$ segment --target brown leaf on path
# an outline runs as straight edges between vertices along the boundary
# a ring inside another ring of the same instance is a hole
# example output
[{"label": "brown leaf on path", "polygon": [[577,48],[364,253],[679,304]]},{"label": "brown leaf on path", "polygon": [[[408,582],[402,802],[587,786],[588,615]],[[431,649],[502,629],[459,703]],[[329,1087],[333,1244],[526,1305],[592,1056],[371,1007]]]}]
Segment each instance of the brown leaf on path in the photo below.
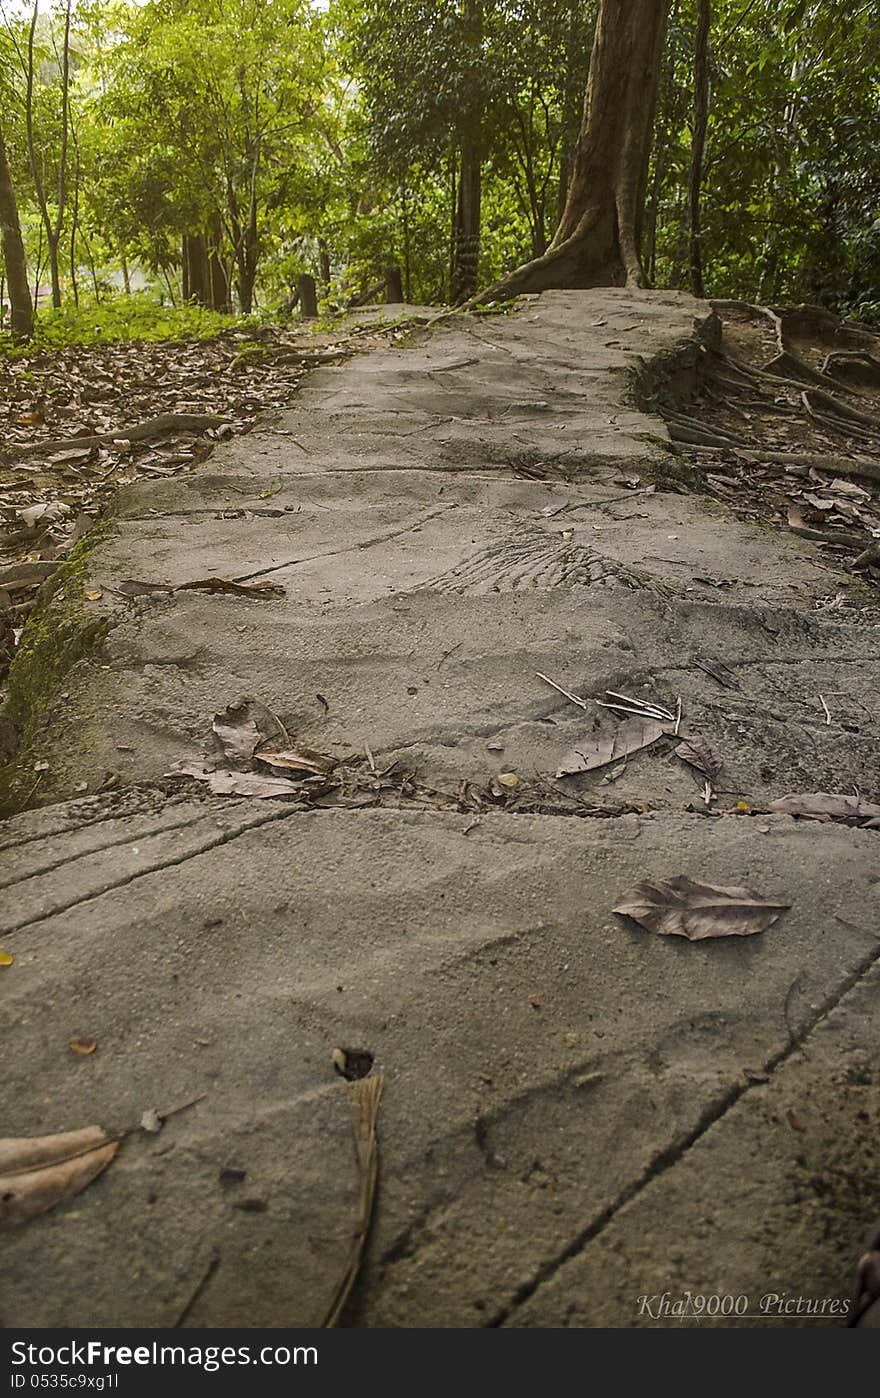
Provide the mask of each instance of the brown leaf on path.
[{"label": "brown leaf on path", "polygon": [[8,1226],[27,1222],[80,1192],[102,1172],[115,1156],[120,1144],[97,1125],[78,1130],[44,1137],[0,1139],[0,1225]]},{"label": "brown leaf on path", "polygon": [[179,584],[172,584],[142,580],[125,579],[116,585],[116,591],[124,596],[134,597],[161,592],[170,593],[189,590],[202,590],[210,592],[225,593],[261,598],[286,595],[283,588],[267,581],[249,584],[213,577]]},{"label": "brown leaf on path", "polygon": [[723,759],[716,749],[707,741],[698,736],[683,740],[675,749],[675,753],[681,760],[701,773],[712,781],[716,780],[723,768]]},{"label": "brown leaf on path", "polygon": [[212,794],[262,798],[303,798],[306,793],[295,783],[279,777],[265,776],[254,772],[238,771],[228,768],[215,768],[211,764],[184,760],[176,763],[164,774],[169,778],[190,777],[206,783]]},{"label": "brown leaf on path", "polygon": [[786,796],[770,802],[768,809],[772,812],[817,821],[835,821],[856,825],[877,820],[880,816],[880,805],[866,801],[859,797],[842,794],[816,793],[799,793]]},{"label": "brown leaf on path", "polygon": [[791,904],[768,902],[749,888],[734,886],[716,886],[692,880],[680,874],[668,880],[644,881],[637,884],[613,910],[617,914],[629,917],[647,929],[660,935],[682,936],[692,941],[720,937],[753,935],[768,929]]},{"label": "brown leaf on path", "polygon": [[212,730],[218,739],[225,757],[232,762],[250,762],[257,748],[265,742],[287,736],[279,721],[265,706],[255,699],[246,697],[229,706],[221,713],[216,714],[212,722]]},{"label": "brown leaf on path", "polygon": [[176,585],[174,591],[195,590],[228,593],[261,598],[286,595],[284,588],[267,580],[263,580],[252,583],[242,583],[217,577],[212,577]]},{"label": "brown leaf on path", "polygon": [[670,729],[670,724],[649,718],[635,717],[620,724],[616,730],[598,734],[592,738],[587,739],[564,756],[555,774],[557,779],[602,767],[654,743]]},{"label": "brown leaf on path", "polygon": [[80,1056],[88,1056],[94,1053],[97,1047],[97,1042],[93,1037],[79,1036],[71,1039],[68,1045],[71,1051]]}]

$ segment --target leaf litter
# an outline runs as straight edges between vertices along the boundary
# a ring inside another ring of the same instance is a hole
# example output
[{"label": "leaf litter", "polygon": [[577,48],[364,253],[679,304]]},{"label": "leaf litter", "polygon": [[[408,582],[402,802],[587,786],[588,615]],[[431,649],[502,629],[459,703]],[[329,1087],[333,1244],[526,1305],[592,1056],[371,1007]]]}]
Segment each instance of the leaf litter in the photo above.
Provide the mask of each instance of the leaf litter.
[{"label": "leaf litter", "polygon": [[[134,341],[71,346],[62,350],[39,349],[10,357],[0,356],[0,467],[0,682],[4,678],[41,583],[57,569],[75,543],[94,524],[120,487],[142,479],[167,478],[191,471],[209,457],[220,442],[251,430],[259,413],[288,406],[296,386],[311,366],[347,356],[355,344],[381,343],[400,334],[392,324],[319,335],[281,326],[231,328],[210,339],[155,342]],[[234,592],[233,580],[204,580],[187,586]],[[271,586],[248,585],[249,596],[272,595]],[[164,589],[158,584],[139,584],[133,596]],[[10,590],[5,577],[23,566]]]}]

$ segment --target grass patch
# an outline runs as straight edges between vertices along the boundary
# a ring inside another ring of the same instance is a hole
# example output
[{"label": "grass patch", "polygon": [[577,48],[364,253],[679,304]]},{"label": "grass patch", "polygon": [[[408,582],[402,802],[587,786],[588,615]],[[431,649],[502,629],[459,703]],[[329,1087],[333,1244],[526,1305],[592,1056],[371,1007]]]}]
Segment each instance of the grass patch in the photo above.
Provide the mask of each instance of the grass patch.
[{"label": "grass patch", "polygon": [[40,349],[61,349],[71,346],[138,341],[153,342],[212,338],[230,329],[255,327],[259,322],[258,318],[227,315],[190,303],[175,308],[163,305],[153,293],[139,292],[129,296],[120,295],[97,304],[44,310],[37,316],[34,339],[29,345],[13,347],[10,335],[0,335],[0,350],[11,355],[27,354]]}]

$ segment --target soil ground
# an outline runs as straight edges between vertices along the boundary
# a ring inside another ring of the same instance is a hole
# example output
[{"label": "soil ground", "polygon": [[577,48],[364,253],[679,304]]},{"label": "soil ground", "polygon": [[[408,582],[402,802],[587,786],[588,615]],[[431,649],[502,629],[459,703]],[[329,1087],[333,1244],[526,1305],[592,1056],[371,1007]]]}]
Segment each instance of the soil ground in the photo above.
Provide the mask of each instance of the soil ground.
[{"label": "soil ground", "polygon": [[[57,675],[52,701],[30,720],[12,784],[35,804],[3,827],[4,937],[5,1117],[9,1136],[43,1135],[99,1122],[111,1131],[198,1096],[157,1133],[135,1131],[107,1170],[76,1197],[7,1234],[1,1267],[4,1325],[319,1325],[349,1258],[360,1193],[350,1117],[355,1088],[334,1073],[333,1049],[368,1049],[385,1080],[378,1121],[379,1185],[369,1245],[342,1323],[359,1326],[633,1326],[662,1324],[638,1298],[665,1292],[747,1296],[754,1324],[780,1325],[761,1297],[847,1298],[864,1232],[880,1215],[877,1158],[880,995],[877,830],[780,814],[770,803],[791,793],[838,792],[877,802],[879,632],[870,571],[847,572],[825,546],[705,496],[707,454],[676,454],[660,413],[720,427],[703,362],[722,348],[711,308],[679,293],[547,292],[505,317],[450,317],[309,375],[289,405],[224,443],[192,474],[133,482],[58,575],[25,634],[10,697],[26,709],[41,674]],[[612,911],[636,882],[682,875],[716,885],[746,885],[789,909],[762,934],[698,942],[655,935]],[[680,711],[679,733],[591,772],[559,777],[569,754],[617,728],[607,690]],[[241,729],[243,696],[301,766],[221,760],[216,727]],[[724,764],[710,782],[674,752],[683,737],[707,743]],[[827,1311],[786,1313],[782,1324],[841,1324]]]}]

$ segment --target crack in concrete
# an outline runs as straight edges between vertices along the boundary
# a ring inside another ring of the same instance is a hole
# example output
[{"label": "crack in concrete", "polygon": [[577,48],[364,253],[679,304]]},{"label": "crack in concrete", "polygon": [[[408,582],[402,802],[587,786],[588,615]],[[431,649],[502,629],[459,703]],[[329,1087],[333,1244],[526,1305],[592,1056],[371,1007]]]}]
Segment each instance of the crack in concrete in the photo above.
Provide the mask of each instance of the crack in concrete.
[{"label": "crack in concrete", "polygon": [[83,896],[77,897],[46,910],[35,917],[27,917],[16,923],[12,921],[5,929],[6,936],[27,929],[119,889],[130,885],[147,876],[181,865],[213,849],[230,843],[241,836],[268,823],[290,818],[301,813],[301,808],[293,810],[286,809],[269,813],[232,832],[225,831],[214,838],[206,840],[198,847],[177,856],[173,856],[92,890]]},{"label": "crack in concrete", "polygon": [[[532,1277],[517,1288],[508,1304],[500,1307],[485,1323],[484,1328],[501,1328],[548,1281],[568,1262],[577,1256],[613,1222],[619,1212],[642,1193],[645,1188],[679,1163],[691,1149],[751,1091],[768,1083],[747,1080],[732,1085],[704,1110],[691,1130],[659,1152],[640,1175],[628,1185],[552,1259],[542,1265]],[[875,941],[871,953],[863,957],[835,991],[831,993],[805,1022],[797,1035],[789,1034],[788,1042],[765,1061],[762,1068],[768,1079],[803,1047],[811,1035],[838,1007],[844,999],[880,961],[880,941]]]},{"label": "crack in concrete", "polygon": [[411,532],[440,515],[459,507],[457,502],[451,502],[422,516],[397,529],[345,547],[289,560],[283,563],[237,576],[232,581],[245,582],[252,578],[260,577],[308,562],[364,550]]},{"label": "crack in concrete", "polygon": [[[33,869],[26,874],[0,883],[0,889],[10,889],[63,867],[74,864],[80,860],[105,853],[110,850],[126,844],[130,844],[189,827],[198,823],[200,819],[204,819],[204,813],[197,813],[190,819],[141,831],[129,832],[91,849],[81,851],[66,857],[62,857]],[[88,828],[75,826],[68,829]]]}]

